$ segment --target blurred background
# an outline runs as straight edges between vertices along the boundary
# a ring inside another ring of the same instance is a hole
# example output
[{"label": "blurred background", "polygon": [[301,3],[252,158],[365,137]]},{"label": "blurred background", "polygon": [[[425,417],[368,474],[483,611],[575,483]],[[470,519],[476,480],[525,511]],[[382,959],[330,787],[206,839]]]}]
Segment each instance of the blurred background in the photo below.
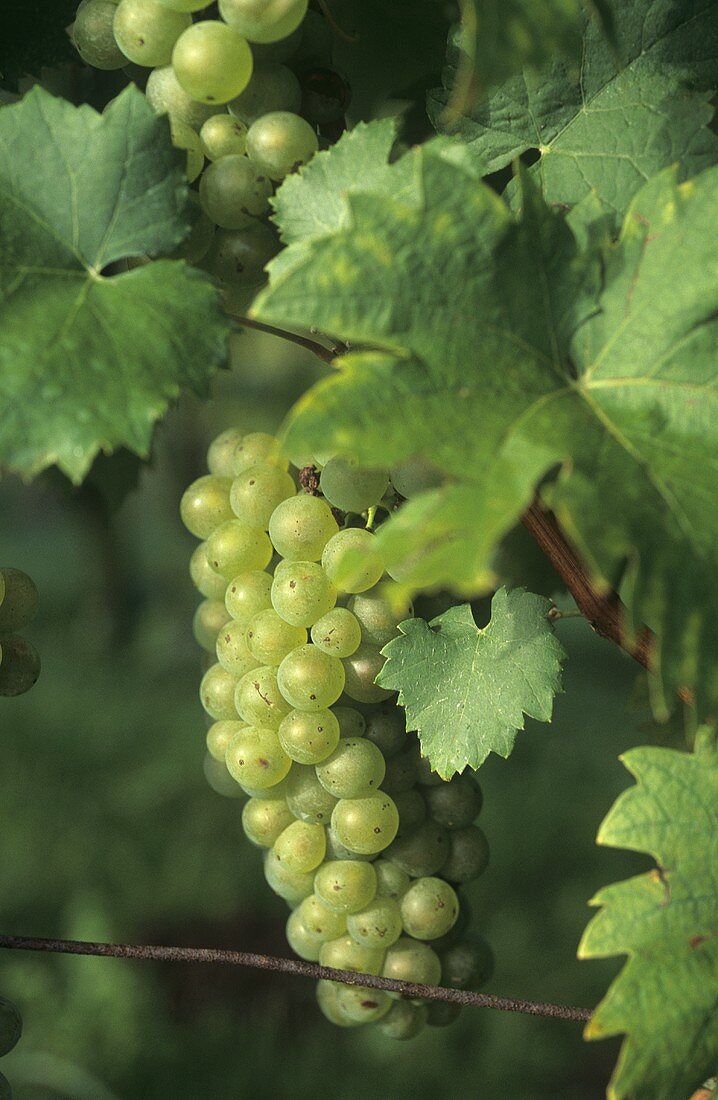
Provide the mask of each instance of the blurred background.
[{"label": "blurred background", "polygon": [[[182,400],[158,430],[151,464],[139,470],[129,456],[97,464],[90,482],[78,491],[51,475],[28,487],[10,478],[0,482],[0,561],[30,572],[40,589],[41,615],[25,633],[40,650],[44,669],[36,688],[20,699],[0,699],[0,930],[9,934],[232,948],[288,955],[283,929],[288,909],[264,884],[259,853],[242,837],[239,800],[218,796],[203,776],[205,724],[197,696],[201,660],[190,629],[196,598],[186,570],[194,542],[179,523],[178,504],[185,485],[204,470],[204,452],[211,437],[235,422],[249,430],[275,430],[294,399],[325,369],[304,353],[271,337],[253,333],[235,338],[232,370],[217,378],[210,403]],[[492,1100],[596,1100],[604,1094],[617,1043],[583,1044],[579,1025],[470,1008],[450,1028],[428,1030],[406,1044],[384,1039],[376,1029],[339,1030],[326,1022],[315,1006],[313,984],[305,979],[223,967],[52,956],[0,951],[0,991],[18,1003],[26,1023],[23,1039],[1,1066],[20,1100],[196,1100],[310,1098],[318,1092],[356,1100],[378,1096],[449,1098],[469,1092]],[[569,656],[552,726],[529,722],[508,762],[492,756],[480,772],[486,800],[481,822],[492,845],[492,866],[469,890],[477,928],[491,940],[498,961],[487,992],[590,1006],[598,1001],[621,961],[577,962],[575,954],[592,894],[603,884],[647,868],[647,859],[594,846],[599,821],[630,778],[618,761],[619,752],[654,737],[643,706],[636,701],[636,667],[576,618],[556,624]]]}]

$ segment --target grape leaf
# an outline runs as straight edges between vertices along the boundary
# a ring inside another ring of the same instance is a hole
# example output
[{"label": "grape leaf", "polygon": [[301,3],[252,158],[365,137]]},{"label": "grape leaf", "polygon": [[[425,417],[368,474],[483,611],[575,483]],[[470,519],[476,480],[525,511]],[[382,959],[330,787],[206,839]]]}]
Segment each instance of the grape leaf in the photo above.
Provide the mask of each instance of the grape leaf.
[{"label": "grape leaf", "polygon": [[382,650],[387,659],[377,681],[382,687],[399,691],[399,702],[406,708],[407,728],[418,731],[423,756],[427,756],[433,769],[446,780],[467,766],[477,770],[491,751],[508,758],[513,748],[517,731],[524,728],[524,714],[546,723],[551,720],[554,696],[560,689],[560,666],[566,655],[547,619],[551,601],[519,588],[509,591],[501,587],[492,599],[491,621],[483,630],[477,627],[469,604],[453,607],[429,623],[417,617],[400,623],[400,635]]},{"label": "grape leaf", "polygon": [[581,958],[599,958],[626,953],[630,958],[588,1023],[585,1037],[593,1039],[628,1033],[608,1094],[614,1100],[672,1100],[689,1095],[715,1069],[718,1035],[718,752],[706,741],[693,755],[664,748],[648,747],[631,750],[622,759],[638,784],[620,796],[600,828],[598,843],[649,853],[659,864],[653,871],[602,889],[590,903],[602,907],[587,928],[578,951]]},{"label": "grape leaf", "polygon": [[541,155],[531,171],[538,177],[548,201],[572,204],[594,189],[612,213],[625,214],[629,201],[646,179],[670,164],[680,163],[681,178],[689,178],[718,160],[718,138],[708,127],[714,111],[709,99],[718,80],[718,6],[710,0],[689,0],[681,4],[640,0],[625,5],[612,0],[618,57],[594,22],[586,24],[580,72],[559,61],[536,73],[529,72],[511,79],[466,115],[447,124],[445,111],[460,55],[456,42],[450,46],[445,88],[429,94],[429,112],[438,130],[448,130],[470,146],[484,175],[498,170],[529,149]]},{"label": "grape leaf", "polygon": [[131,86],[100,115],[88,107],[77,108],[34,87],[19,104],[0,110],[0,324],[4,333],[0,351],[0,464],[28,478],[55,462],[73,481],[80,482],[97,454],[123,446],[143,456],[148,452],[153,425],[184,387],[204,394],[212,371],[224,361],[226,337],[217,292],[207,276],[179,262],[161,261],[112,275],[107,267],[129,256],[169,254],[187,234],[186,191],[180,154],[170,145],[167,120],[156,118],[140,92]]}]

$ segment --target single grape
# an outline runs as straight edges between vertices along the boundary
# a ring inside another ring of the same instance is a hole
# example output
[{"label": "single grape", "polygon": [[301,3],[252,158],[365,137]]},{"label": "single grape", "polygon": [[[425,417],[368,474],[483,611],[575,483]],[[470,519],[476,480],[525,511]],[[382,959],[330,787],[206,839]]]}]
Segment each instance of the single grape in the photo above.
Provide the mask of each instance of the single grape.
[{"label": "single grape", "polygon": [[302,94],[298,80],[291,70],[280,64],[269,62],[255,65],[251,80],[243,92],[228,104],[229,113],[248,127],[259,118],[270,112],[281,111],[298,112],[301,106]]},{"label": "single grape", "polygon": [[298,904],[313,892],[314,872],[307,873],[290,871],[281,861],[277,859],[273,849],[269,849],[265,857],[264,870],[266,880],[273,891],[293,906]]},{"label": "single grape", "polygon": [[295,764],[289,776],[286,796],[287,802],[292,812],[297,819],[326,825],[330,822],[332,811],[338,801],[324,789],[317,779],[314,767]]},{"label": "single grape", "polygon": [[198,644],[208,652],[214,654],[216,649],[218,635],[223,626],[228,622],[229,616],[223,601],[207,599],[198,605],[193,620],[193,633]]},{"label": "single grape", "polygon": [[282,749],[274,730],[257,726],[249,726],[237,732],[228,746],[225,758],[228,771],[237,782],[255,789],[271,788],[283,779],[289,772],[292,762]]},{"label": "single grape", "polygon": [[377,895],[365,908],[347,917],[347,930],[354,940],[362,946],[386,948],[398,940],[403,930],[401,912],[397,901],[391,898]]},{"label": "single grape", "polygon": [[209,164],[200,181],[200,201],[209,218],[217,225],[225,229],[242,229],[252,225],[255,217],[266,212],[271,188],[266,176],[260,175],[246,156],[234,154],[225,156]]},{"label": "single grape", "polygon": [[340,842],[352,851],[362,854],[372,854],[385,850],[395,839],[399,825],[399,816],[395,804],[389,795],[381,792],[373,796],[350,799],[342,799],[333,810],[332,817],[332,825]]},{"label": "single grape", "polygon": [[410,739],[406,729],[404,712],[392,703],[373,709],[369,715],[366,727],[366,737],[379,748],[387,760],[406,750],[410,744]]},{"label": "single grape", "polygon": [[274,111],[260,117],[250,126],[247,137],[247,154],[261,173],[276,181],[282,180],[289,174],[308,162],[318,150],[318,138],[313,128],[300,116],[288,111]]},{"label": "single grape", "polygon": [[[316,874],[314,888],[317,895],[328,908],[335,912],[347,914],[357,912],[366,907],[374,898],[376,891],[376,877],[372,863],[360,861],[335,860],[322,864]],[[326,965],[339,965],[334,963]]]},{"label": "single grape", "polygon": [[417,744],[412,751],[415,757],[417,776],[417,783],[423,786],[430,787],[443,787],[445,781],[432,769],[429,758],[421,755],[420,746]]},{"label": "single grape", "polygon": [[379,749],[364,739],[341,738],[333,753],[316,766],[317,777],[327,791],[339,799],[356,799],[371,795],[380,788],[385,772],[385,761]]},{"label": "single grape", "polygon": [[423,1030],[427,1022],[428,1010],[426,1005],[417,1005],[407,1000],[393,1000],[391,1009],[378,1023],[378,1027],[382,1034],[389,1038],[397,1040],[408,1040],[413,1038]]},{"label": "single grape", "polygon": [[430,876],[442,871],[449,854],[449,835],[446,830],[432,822],[426,822],[413,831],[397,837],[386,853],[386,857],[415,878]]},{"label": "single grape", "polygon": [[[233,456],[236,446],[243,440],[243,432],[234,426],[222,432],[211,442],[207,454],[207,465],[211,473],[217,476],[233,478],[234,474]],[[212,118],[226,118],[227,116],[219,115]]]},{"label": "single grape", "polygon": [[392,692],[375,684],[375,680],[384,666],[385,659],[377,648],[362,643],[354,654],[342,661],[345,677],[344,690],[349,697],[359,702],[368,703],[383,701],[391,696]]},{"label": "single grape", "polygon": [[[394,757],[388,762],[384,781],[383,788],[394,797],[408,793],[412,793],[416,780],[416,769],[414,756],[409,752],[405,752]],[[423,800],[418,792],[413,792],[420,799],[423,806]],[[407,827],[402,817],[403,828]],[[424,817],[426,812],[424,807]]]},{"label": "single grape", "polygon": [[235,514],[250,526],[254,526],[266,531],[273,511],[283,501],[295,495],[296,489],[292,477],[286,472],[273,465],[259,464],[244,470],[234,478],[230,493],[230,501]]},{"label": "single grape", "polygon": [[[381,971],[384,960],[385,952],[384,948],[375,948],[358,945],[347,933],[323,944],[320,952],[319,963],[324,966],[361,973],[378,975]],[[356,864],[353,866],[367,867],[367,864]]]},{"label": "single grape", "polygon": [[225,604],[230,615],[238,622],[246,626],[253,617],[261,611],[271,607],[271,600],[270,596],[272,581],[272,577],[267,573],[261,570],[253,570],[239,574],[232,579],[226,589]]},{"label": "single grape", "polygon": [[249,648],[246,642],[244,626],[233,620],[225,620],[223,627],[218,633],[215,646],[217,658],[220,664],[238,680],[246,674],[257,668],[260,663]]},{"label": "single grape", "polygon": [[190,575],[194,585],[202,595],[211,600],[224,600],[227,586],[225,580],[213,571],[209,565],[206,555],[206,545],[203,541],[195,549],[190,560]]},{"label": "single grape", "polygon": [[377,858],[377,854],[370,854],[366,855],[354,852],[344,846],[339,840],[335,830],[330,823],[326,831],[326,838],[327,848],[326,859],[339,861],[350,860],[371,861]]},{"label": "single grape", "polygon": [[[402,832],[408,833],[419,827],[426,820],[427,814],[426,804],[422,795],[416,788],[404,791],[391,793],[398,810]],[[386,781],[383,788],[386,789]]]},{"label": "single grape", "polygon": [[342,705],[338,705],[331,708],[339,723],[341,737],[347,737],[360,738],[364,736],[366,731],[366,721],[361,712],[354,708]]},{"label": "single grape", "polygon": [[249,723],[277,730],[281,722],[291,709],[283,697],[278,686],[277,671],[270,666],[261,666],[245,673],[238,683],[235,695],[236,708],[241,717]]},{"label": "single grape", "polygon": [[402,599],[396,603],[387,597],[391,590],[387,585],[380,584],[365,592],[352,596],[347,605],[359,622],[362,633],[362,641],[366,644],[382,648],[398,634],[398,624],[413,616],[413,609],[410,603]]},{"label": "single grape", "polygon": [[450,782],[425,789],[425,796],[430,815],[438,823],[449,829],[459,829],[472,824],[480,812],[482,805],[482,793],[478,783],[469,776],[457,775]]},{"label": "single grape", "polygon": [[179,83],[194,100],[209,104],[223,104],[233,99],[243,91],[251,78],[253,66],[252,53],[244,37],[233,28],[217,20],[206,20],[195,23],[184,30],[177,40],[172,53],[172,66]]},{"label": "single grape", "polygon": [[489,863],[489,846],[484,832],[478,827],[472,825],[454,830],[449,834],[449,855],[441,870],[442,875],[451,882],[461,884],[474,880],[484,873]]},{"label": "single grape", "polygon": [[22,1033],[22,1019],[19,1011],[13,1003],[4,997],[0,997],[0,1057],[7,1055],[17,1045]]},{"label": "single grape", "polygon": [[315,562],[291,561],[283,563],[276,569],[271,591],[273,608],[285,621],[296,626],[307,627],[311,626],[335,605],[337,595],[336,590],[327,577],[320,565]]},{"label": "single grape", "polygon": [[440,487],[444,479],[441,472],[424,459],[417,457],[391,469],[390,474],[391,483],[396,491],[405,498],[410,499],[422,492]]},{"label": "single grape", "polygon": [[236,27],[250,42],[269,43],[284,39],[299,27],[307,12],[308,0],[220,0],[219,5],[220,14],[227,23]]},{"label": "single grape", "polygon": [[402,937],[387,950],[382,972],[382,976],[396,980],[429,985],[438,985],[441,975],[441,962],[435,951],[425,943],[406,937]]},{"label": "single grape", "polygon": [[338,1008],[347,1018],[360,1024],[378,1021],[387,1014],[391,1007],[392,1002],[386,991],[360,986],[342,985],[337,993],[336,1002]]},{"label": "single grape", "polygon": [[441,953],[442,973],[442,984],[454,988],[478,988],[488,980],[493,972],[494,958],[491,948],[487,941],[481,936],[470,936],[450,946]]},{"label": "single grape", "polygon": [[30,577],[22,571],[10,567],[0,568],[0,634],[13,633],[27,626],[36,615],[38,606],[38,595],[36,586]]},{"label": "single grape", "polygon": [[35,647],[18,635],[10,635],[2,638],[0,658],[0,697],[14,697],[24,694],[34,686],[40,674],[40,659]]},{"label": "single grape", "polygon": [[281,693],[292,708],[304,711],[312,711],[323,710],[337,701],[344,687],[344,671],[340,661],[323,653],[312,645],[304,645],[292,651],[281,663],[277,673],[277,680]]},{"label": "single grape", "polygon": [[374,587],[384,573],[383,561],[376,548],[376,538],[372,533],[362,528],[347,528],[337,533],[327,542],[322,554],[322,566],[330,579],[340,591],[354,594],[366,591]]},{"label": "single grape", "polygon": [[328,1021],[336,1026],[349,1028],[361,1026],[358,1021],[348,1019],[340,1009],[337,1002],[337,994],[342,984],[321,979],[317,984],[316,989],[317,1002],[322,1013]]},{"label": "single grape", "polygon": [[269,524],[269,535],[274,547],[283,558],[295,561],[318,561],[326,544],[332,536],[338,532],[338,525],[328,505],[322,499],[305,493],[301,493],[279,504],[271,516]]},{"label": "single grape", "polygon": [[157,0],[157,2],[173,10],[183,12],[196,12],[209,6],[210,0]]},{"label": "single grape", "polygon": [[203,762],[203,770],[206,781],[215,793],[227,798],[242,799],[244,795],[242,789],[230,775],[224,762],[215,759],[207,752]]},{"label": "single grape", "polygon": [[214,722],[207,731],[206,738],[207,749],[213,758],[224,763],[227,749],[231,740],[246,725],[238,720],[224,720]]},{"label": "single grape", "polygon": [[138,65],[149,67],[163,66],[170,62],[174,45],[180,36],[192,23],[191,15],[167,8],[154,0],[121,0],[115,11],[113,27],[117,45],[125,56]]},{"label": "single grape", "polygon": [[461,1013],[462,1009],[461,1005],[455,1003],[434,1001],[428,1005],[427,1018],[428,1025],[434,1027],[443,1027],[448,1026],[454,1022]]},{"label": "single grape", "polygon": [[[260,798],[252,797],[245,804],[242,811],[242,824],[243,830],[250,842],[259,847],[271,848],[284,830],[294,819],[292,814],[288,807],[284,798]],[[271,788],[267,790],[270,796],[275,788]]]},{"label": "single grape", "polygon": [[294,649],[306,643],[308,634],[305,629],[290,625],[279,616],[271,607],[260,612],[251,619],[246,629],[246,642],[251,653],[261,665],[278,666],[286,655]]},{"label": "single grape", "polygon": [[234,473],[235,477],[245,470],[259,464],[268,464],[276,466],[283,470],[287,470],[288,462],[281,455],[279,441],[275,436],[260,432],[246,434],[234,450]]},{"label": "single grape", "polygon": [[408,874],[395,864],[382,857],[373,864],[377,880],[377,896],[399,900],[410,886],[411,880]]},{"label": "single grape", "polygon": [[207,539],[207,557],[211,568],[229,581],[240,573],[247,571],[264,569],[271,559],[272,551],[269,540],[265,533],[249,526],[236,519],[232,519],[215,528]]},{"label": "single grape", "polygon": [[199,137],[195,131],[187,123],[175,118],[170,118],[171,139],[174,147],[186,153],[185,174],[188,182],[194,181],[202,170],[204,163],[204,156]]},{"label": "single grape", "polygon": [[[179,83],[172,67],[168,65],[154,70],[149,74],[145,90],[146,97],[156,114],[169,114],[171,118],[176,118],[187,123],[196,130],[200,129],[204,122],[216,112],[217,108],[198,102],[188,95]],[[214,470],[210,467],[210,472],[231,477],[231,470],[225,475],[224,471]]]},{"label": "single grape", "polygon": [[340,728],[338,720],[330,710],[325,709],[310,713],[293,710],[283,719],[278,731],[280,743],[291,759],[303,765],[317,764],[326,759],[334,750],[339,742]]},{"label": "single grape", "polygon": [[212,162],[229,155],[243,155],[246,150],[246,142],[247,126],[240,120],[227,114],[216,114],[207,119],[202,126],[199,135],[203,153]]},{"label": "single grape", "polygon": [[337,913],[328,908],[317,895],[313,894],[302,900],[298,910],[305,928],[320,942],[325,942],[340,937],[347,931],[347,917],[342,913]]},{"label": "single grape", "polygon": [[293,952],[301,958],[311,962],[318,961],[321,947],[323,940],[315,935],[313,931],[305,925],[300,912],[301,906],[291,912],[286,924],[285,932],[288,943]]},{"label": "single grape", "polygon": [[222,478],[207,474],[193,482],[184,493],[180,505],[180,514],[185,527],[194,535],[201,539],[207,539],[215,529],[227,521],[234,518],[229,499],[231,483],[230,478]]},{"label": "single grape", "polygon": [[83,61],[94,68],[107,71],[121,68],[129,62],[127,58],[116,43],[113,26],[116,4],[113,0],[91,0],[78,9],[72,29],[72,36],[75,46]]},{"label": "single grape", "polygon": [[296,820],[287,826],[275,843],[274,848],[276,858],[281,861],[292,871],[307,872],[314,870],[323,862],[326,850],[325,828],[318,824]]},{"label": "single grape", "polygon": [[343,121],[352,98],[351,87],[345,78],[333,68],[317,64],[303,70],[295,70],[299,73],[302,92],[301,115],[314,126],[323,127]]},{"label": "single grape", "polygon": [[344,608],[336,607],[329,611],[313,624],[311,631],[311,638],[313,643],[324,652],[332,656],[340,658],[351,656],[357,649],[361,641],[361,631],[358,622],[351,612]]},{"label": "single grape", "polygon": [[428,876],[416,879],[402,898],[400,904],[402,921],[407,934],[419,940],[433,940],[445,935],[455,924],[459,914],[459,901],[453,888],[442,879]]},{"label": "single grape", "polygon": [[328,502],[343,511],[361,513],[378,504],[386,491],[389,481],[388,471],[384,469],[362,467],[356,461],[340,456],[334,456],[323,467],[320,478],[320,489]]},{"label": "single grape", "polygon": [[205,711],[216,720],[236,720],[239,718],[234,702],[235,691],[237,686],[237,678],[218,663],[213,665],[205,672],[200,685],[200,698]]}]

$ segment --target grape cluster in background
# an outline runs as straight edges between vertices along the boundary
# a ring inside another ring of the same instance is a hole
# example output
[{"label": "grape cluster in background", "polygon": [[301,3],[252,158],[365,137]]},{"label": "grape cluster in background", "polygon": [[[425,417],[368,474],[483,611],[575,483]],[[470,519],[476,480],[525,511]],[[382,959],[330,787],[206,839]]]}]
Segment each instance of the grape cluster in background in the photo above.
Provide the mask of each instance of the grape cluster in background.
[{"label": "grape cluster in background", "polygon": [[[491,973],[491,952],[484,938],[466,933],[471,917],[458,891],[487,868],[489,845],[474,821],[481,810],[482,792],[473,778],[461,775],[446,783],[431,771],[392,694],[374,683],[384,661],[381,651],[412,612],[387,574],[372,530],[404,496],[425,488],[433,472],[414,463],[394,471],[362,468],[344,457],[326,455],[300,458],[293,474],[274,436],[229,430],[210,444],[208,473],[189,486],[180,504],[184,524],[201,542],[191,558],[190,576],[203,598],[194,617],[194,633],[208,657],[199,695],[209,717],[207,777],[220,793],[248,796],[242,811],[243,832],[254,845],[263,849],[266,882],[291,908],[286,930],[290,947],[302,958],[332,967],[412,982],[463,988],[482,984]],[[459,1005],[408,1001],[383,991],[322,980],[316,994],[326,1018],[345,1028],[373,1022],[389,1037],[408,1040],[429,1024],[447,1025],[458,1015]]]},{"label": "grape cluster in background", "polygon": [[34,582],[27,574],[13,567],[0,568],[0,696],[18,696],[28,691],[37,681],[40,671],[39,655],[33,646],[17,632],[25,628],[32,620],[37,612],[38,596]]},{"label": "grape cluster in background", "polygon": [[168,115],[173,144],[186,152],[186,173],[191,185],[193,229],[181,255],[218,277],[226,287],[228,309],[241,313],[263,283],[263,268],[279,249],[279,239],[268,219],[273,189],[291,172],[309,161],[316,151],[340,133],[349,96],[347,85],[331,67],[332,29],[319,11],[308,10],[308,0],[220,0],[217,17],[207,16],[208,0],[81,0],[71,32],[81,59],[95,68],[107,70],[129,67],[156,113]]}]

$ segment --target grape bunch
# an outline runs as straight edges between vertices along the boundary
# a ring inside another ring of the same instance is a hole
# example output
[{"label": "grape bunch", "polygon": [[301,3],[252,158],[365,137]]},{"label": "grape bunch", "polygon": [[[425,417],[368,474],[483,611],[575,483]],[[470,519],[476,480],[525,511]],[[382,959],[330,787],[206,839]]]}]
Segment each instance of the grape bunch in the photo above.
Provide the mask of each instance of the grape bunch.
[{"label": "grape bunch", "polygon": [[[482,792],[473,778],[461,775],[446,783],[431,771],[392,694],[374,683],[384,661],[381,651],[412,611],[393,594],[374,533],[366,527],[398,499],[394,481],[410,492],[411,470],[366,469],[341,456],[321,456],[291,473],[274,436],[229,430],[213,441],[208,452],[209,473],[191,484],[181,500],[181,516],[188,530],[202,541],[191,557],[190,576],[204,599],[195,613],[194,633],[209,662],[199,688],[202,704],[212,722],[206,736],[209,759],[208,778],[219,791],[248,796],[241,813],[244,833],[264,854],[266,881],[290,906],[286,938],[298,956],[327,966],[420,983],[465,987],[485,981],[491,969],[491,952],[483,938],[466,934],[469,914],[459,895],[462,886],[483,873],[489,859],[486,838],[474,822],[481,808]],[[380,991],[323,980],[316,991],[321,1009],[331,1022],[347,1027],[373,1022],[388,1036],[405,1040],[428,1024],[450,1024],[459,1006],[415,1003]],[[426,484],[426,469],[413,474]]]},{"label": "grape bunch", "polygon": [[332,30],[320,13],[308,10],[307,0],[219,0],[219,18],[207,17],[208,0],[81,0],[72,29],[73,40],[82,59],[96,68],[110,70],[133,64],[149,71],[144,92],[155,112],[169,116],[173,144],[186,152],[186,174],[190,183],[197,181],[199,189],[190,191],[193,228],[182,254],[191,262],[199,264],[226,284],[229,301],[239,305],[252,297],[263,281],[263,268],[279,249],[278,237],[266,220],[273,188],[291,172],[308,162],[343,116],[350,95],[344,80],[331,68]]},{"label": "grape bunch", "polygon": [[40,661],[36,649],[16,632],[29,624],[36,614],[38,603],[37,589],[29,576],[20,570],[7,567],[0,569],[0,696],[18,696],[29,690],[37,681],[40,670]]},{"label": "grape bunch", "polygon": [[[15,1005],[5,998],[0,996],[0,1058],[11,1052],[19,1041],[22,1031],[22,1020],[19,1012]],[[12,1090],[5,1076],[0,1071],[0,1100],[12,1100]]]}]

